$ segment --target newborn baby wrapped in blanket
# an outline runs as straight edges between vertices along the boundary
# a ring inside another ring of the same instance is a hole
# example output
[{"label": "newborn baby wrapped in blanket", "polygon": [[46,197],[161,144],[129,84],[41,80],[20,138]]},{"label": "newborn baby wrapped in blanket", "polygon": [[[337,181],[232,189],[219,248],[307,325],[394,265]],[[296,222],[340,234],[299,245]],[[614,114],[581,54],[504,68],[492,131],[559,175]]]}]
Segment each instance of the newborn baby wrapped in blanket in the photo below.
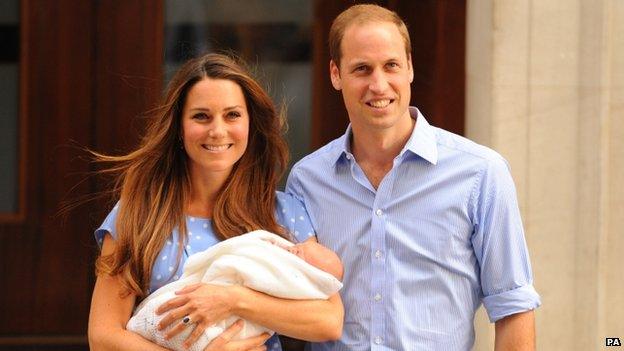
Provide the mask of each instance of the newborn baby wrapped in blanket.
[{"label": "newborn baby wrapped in blanket", "polygon": [[[305,261],[287,250],[294,247],[292,243],[277,235],[263,230],[258,230],[223,241],[202,252],[197,253],[187,258],[181,278],[160,288],[148,296],[135,310],[134,314],[128,322],[126,328],[164,347],[174,350],[186,350],[181,346],[194,327],[190,325],[182,332],[169,340],[164,337],[173,325],[162,331],[158,331],[158,324],[165,315],[158,315],[154,312],[163,303],[176,296],[175,292],[190,284],[201,282],[220,285],[241,285],[276,297],[290,299],[326,299],[340,290],[342,284],[337,278]],[[203,350],[211,341],[239,318],[234,315],[206,329],[201,337],[187,350]],[[246,320],[243,328],[234,340],[259,335],[264,332],[273,333],[272,331]]]}]

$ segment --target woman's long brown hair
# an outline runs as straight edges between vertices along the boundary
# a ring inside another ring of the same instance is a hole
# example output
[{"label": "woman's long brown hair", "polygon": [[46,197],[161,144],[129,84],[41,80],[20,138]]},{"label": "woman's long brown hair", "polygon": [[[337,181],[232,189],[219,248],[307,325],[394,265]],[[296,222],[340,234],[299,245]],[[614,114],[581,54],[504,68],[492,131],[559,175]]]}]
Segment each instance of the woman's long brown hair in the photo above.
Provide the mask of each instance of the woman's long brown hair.
[{"label": "woman's long brown hair", "polygon": [[158,255],[175,228],[179,229],[178,266],[187,240],[184,209],[191,191],[186,152],[181,146],[181,116],[188,92],[199,81],[206,78],[230,80],[238,84],[244,93],[250,119],[249,139],[247,149],[237,163],[217,196],[213,211],[212,224],[216,234],[221,240],[259,229],[264,229],[286,236],[285,230],[277,223],[275,216],[276,186],[287,164],[288,150],[283,137],[283,116],[278,112],[269,96],[251,76],[239,60],[219,54],[208,54],[185,63],[177,72],[168,85],[162,104],[154,113],[148,123],[145,134],[138,149],[126,155],[112,156],[94,153],[97,161],[110,165],[100,173],[117,175],[113,192],[119,195],[119,207],[116,224],[116,250],[112,255],[100,256],[96,262],[96,274],[120,275],[128,292],[144,298],[148,290],[153,265]]}]

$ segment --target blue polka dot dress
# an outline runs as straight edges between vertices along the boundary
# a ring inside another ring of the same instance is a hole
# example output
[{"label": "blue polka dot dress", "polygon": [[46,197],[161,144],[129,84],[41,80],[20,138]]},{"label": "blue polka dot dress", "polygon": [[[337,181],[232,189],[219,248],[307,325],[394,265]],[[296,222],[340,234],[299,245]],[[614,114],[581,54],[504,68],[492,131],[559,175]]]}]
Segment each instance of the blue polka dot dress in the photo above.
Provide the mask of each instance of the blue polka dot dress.
[{"label": "blue polka dot dress", "polygon": [[[175,229],[161,251],[154,264],[148,293],[154,291],[168,283],[177,280],[181,277],[185,261],[192,254],[203,251],[219,242],[219,240],[212,230],[211,219],[186,216],[186,221],[188,240],[183,250],[183,254],[179,265],[176,264],[180,233]],[[279,224],[286,228],[293,236],[300,239],[313,236],[314,232],[307,212],[302,203],[291,195],[281,192],[276,192],[276,218]],[[114,207],[101,225],[95,232],[95,239],[101,248],[105,234],[110,233],[113,239],[116,239],[115,224],[119,207],[119,202]],[[274,334],[265,344],[269,350],[275,351],[282,350],[277,334]]]}]

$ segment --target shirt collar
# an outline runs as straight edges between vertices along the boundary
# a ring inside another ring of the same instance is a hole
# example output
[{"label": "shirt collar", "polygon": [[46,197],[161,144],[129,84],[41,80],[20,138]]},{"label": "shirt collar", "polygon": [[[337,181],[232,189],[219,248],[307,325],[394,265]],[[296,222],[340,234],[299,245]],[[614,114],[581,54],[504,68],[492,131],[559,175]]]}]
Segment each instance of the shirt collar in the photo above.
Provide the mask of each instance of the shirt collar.
[{"label": "shirt collar", "polygon": [[[438,158],[437,142],[434,128],[429,124],[425,118],[416,107],[409,107],[410,116],[417,121],[408,141],[399,154],[400,158],[407,151],[419,156],[434,165],[437,164]],[[337,162],[344,157],[348,159],[353,157],[350,146],[350,141],[352,133],[351,123],[349,124],[345,133],[340,139],[334,152],[332,159]]]},{"label": "shirt collar", "polygon": [[340,138],[337,143],[335,148],[333,149],[332,160],[336,163],[343,158],[350,159],[353,157],[350,147],[350,142],[352,130],[350,122],[347,127],[346,131]]},{"label": "shirt collar", "polygon": [[434,165],[436,165],[438,160],[438,154],[436,134],[435,129],[429,124],[425,118],[416,107],[409,107],[411,117],[417,121],[411,135],[400,154],[401,155],[408,150],[414,154],[419,156]]}]

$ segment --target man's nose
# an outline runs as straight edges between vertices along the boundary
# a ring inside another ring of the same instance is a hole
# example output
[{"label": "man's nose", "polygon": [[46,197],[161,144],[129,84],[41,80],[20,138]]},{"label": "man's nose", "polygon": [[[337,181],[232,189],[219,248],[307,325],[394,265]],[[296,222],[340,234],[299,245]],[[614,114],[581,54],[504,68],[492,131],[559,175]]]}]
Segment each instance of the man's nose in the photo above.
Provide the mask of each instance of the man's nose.
[{"label": "man's nose", "polygon": [[372,73],[370,77],[369,90],[377,94],[381,94],[385,92],[388,86],[388,81],[386,76],[383,71],[377,70]]}]

